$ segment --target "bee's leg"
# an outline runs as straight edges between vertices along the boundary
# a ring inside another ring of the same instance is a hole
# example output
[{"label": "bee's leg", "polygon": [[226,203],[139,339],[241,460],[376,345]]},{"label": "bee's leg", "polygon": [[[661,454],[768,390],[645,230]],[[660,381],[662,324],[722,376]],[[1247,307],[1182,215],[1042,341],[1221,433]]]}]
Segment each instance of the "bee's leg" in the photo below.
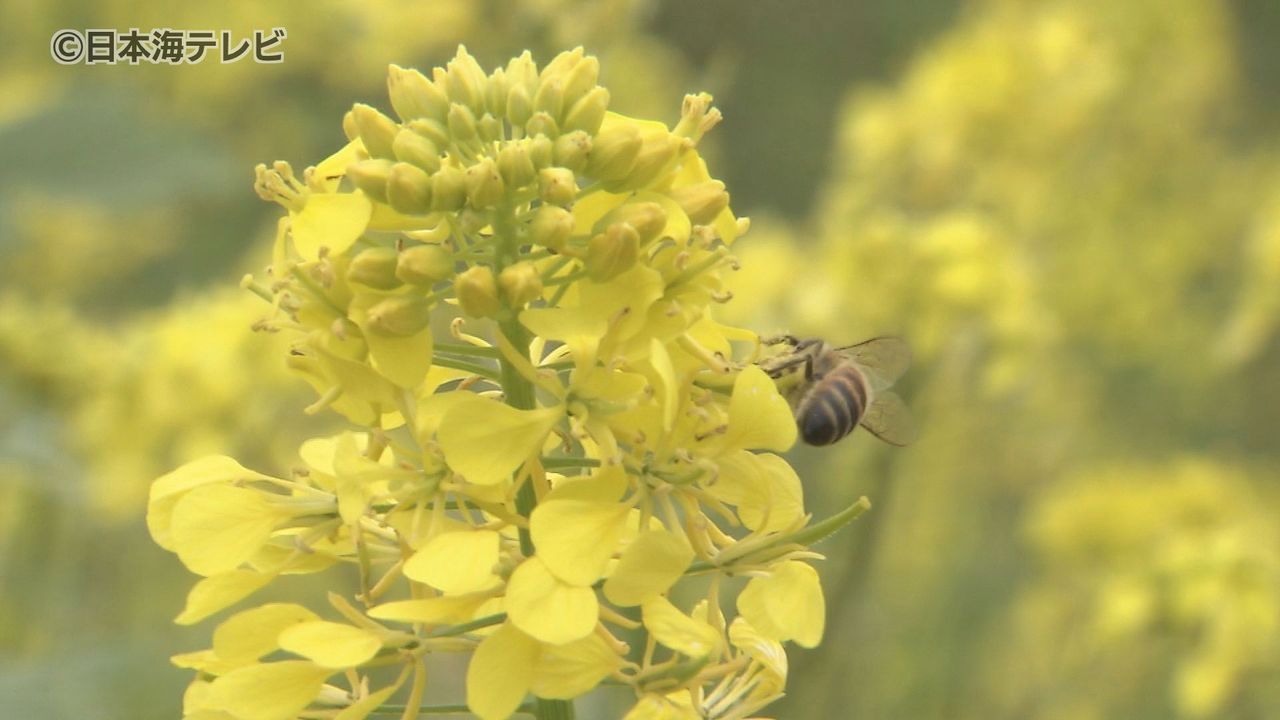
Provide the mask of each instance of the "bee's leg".
[{"label": "bee's leg", "polygon": [[820,344],[823,342],[821,338],[814,337],[810,338],[800,339],[790,336],[796,351],[803,351]]},{"label": "bee's leg", "polygon": [[777,379],[787,370],[803,363],[805,365],[806,379],[810,377],[812,373],[812,358],[808,355],[799,355],[793,354],[778,358],[775,358],[760,365],[770,377]]},{"label": "bee's leg", "polygon": [[764,346],[768,346],[780,344],[786,344],[794,346],[800,342],[800,339],[793,335],[789,334],[780,334],[761,338],[759,343]]}]

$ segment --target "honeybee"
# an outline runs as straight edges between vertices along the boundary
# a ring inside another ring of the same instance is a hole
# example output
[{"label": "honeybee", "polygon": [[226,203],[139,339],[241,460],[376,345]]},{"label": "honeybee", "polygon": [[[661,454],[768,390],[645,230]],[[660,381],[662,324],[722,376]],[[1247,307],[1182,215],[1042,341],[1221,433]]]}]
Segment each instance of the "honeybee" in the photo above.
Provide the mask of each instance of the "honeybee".
[{"label": "honeybee", "polygon": [[762,340],[764,346],[776,349],[758,363],[780,386],[792,406],[801,439],[809,445],[822,446],[833,444],[848,435],[860,424],[881,440],[897,446],[907,445],[915,439],[915,426],[901,398],[888,390],[905,372],[911,361],[910,349],[903,340],[893,337],[879,337],[845,347],[834,347],[818,337],[802,339],[788,334]]}]

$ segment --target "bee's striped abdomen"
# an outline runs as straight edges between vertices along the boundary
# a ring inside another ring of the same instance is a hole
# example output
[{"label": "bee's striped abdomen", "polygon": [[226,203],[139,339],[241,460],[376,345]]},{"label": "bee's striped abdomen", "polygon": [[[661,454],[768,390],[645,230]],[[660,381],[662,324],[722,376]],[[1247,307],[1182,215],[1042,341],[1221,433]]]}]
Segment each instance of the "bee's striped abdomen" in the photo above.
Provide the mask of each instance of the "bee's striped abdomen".
[{"label": "bee's striped abdomen", "polygon": [[857,425],[867,406],[867,384],[859,369],[852,365],[841,365],[825,375],[811,387],[797,409],[796,415],[801,437],[808,444],[817,446],[830,445],[848,435]]}]

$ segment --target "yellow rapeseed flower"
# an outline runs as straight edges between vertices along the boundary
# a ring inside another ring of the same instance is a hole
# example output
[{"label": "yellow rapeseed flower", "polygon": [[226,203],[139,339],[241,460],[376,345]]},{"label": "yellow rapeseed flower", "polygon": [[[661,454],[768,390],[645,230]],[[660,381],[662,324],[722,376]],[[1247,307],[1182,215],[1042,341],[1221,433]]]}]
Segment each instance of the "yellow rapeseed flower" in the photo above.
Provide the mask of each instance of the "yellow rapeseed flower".
[{"label": "yellow rapeseed flower", "polygon": [[[285,207],[267,279],[244,284],[272,304],[262,327],[292,334],[288,363],[320,396],[308,411],[334,410],[360,429],[303,443],[300,468],[280,477],[248,470],[225,456],[196,460],[155,482],[148,520],[154,538],[204,578],[192,591],[179,622],[196,622],[237,602],[282,575],[319,572],[336,564],[354,567],[359,587],[353,599],[329,595],[338,619],[325,619],[297,605],[269,604],[231,616],[214,631],[214,648],[174,659],[203,673],[189,692],[188,717],[215,712],[234,719],[292,717],[305,709],[361,718],[405,687],[405,718],[427,706],[425,654],[472,652],[466,683],[468,708],[483,719],[506,718],[522,708],[548,718],[607,679],[634,688],[638,702],[628,717],[744,717],[780,696],[786,678],[785,640],[812,647],[821,638],[823,601],[807,544],[851,519],[863,504],[810,529],[797,474],[779,455],[797,440],[791,409],[770,377],[752,363],[758,344],[753,332],[717,322],[734,243],[747,227],[697,151],[698,140],[721,119],[705,94],[687,97],[675,128],[610,112],[597,61],[579,49],[560,54],[540,71],[528,53],[488,74],[463,50],[429,75],[392,65],[388,81],[394,117],[357,104],[343,121],[350,143],[299,176],[287,163],[258,166],[257,192]],[[720,609],[733,575],[750,575],[733,619]],[[673,600],[686,577],[709,575],[702,598]],[[650,639],[638,654],[618,634],[638,628]],[[379,687],[373,667],[400,666],[396,683]],[[339,673],[347,687],[324,684]],[[638,623],[621,610],[638,607]]]}]

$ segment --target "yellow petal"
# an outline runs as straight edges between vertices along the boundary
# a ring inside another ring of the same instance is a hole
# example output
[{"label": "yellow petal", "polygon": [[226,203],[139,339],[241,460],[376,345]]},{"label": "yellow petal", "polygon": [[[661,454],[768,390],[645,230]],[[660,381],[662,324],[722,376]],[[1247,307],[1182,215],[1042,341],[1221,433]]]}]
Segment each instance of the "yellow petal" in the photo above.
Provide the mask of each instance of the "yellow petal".
[{"label": "yellow petal", "polygon": [[736,507],[741,520],[748,529],[764,532],[779,531],[793,526],[804,514],[802,485],[798,476],[786,461],[776,455],[766,454],[754,454],[744,450],[738,450],[721,456],[718,461],[720,472],[715,481],[706,487],[711,495],[721,501]]},{"label": "yellow petal", "polygon": [[369,403],[379,409],[379,412],[386,412],[395,407],[396,398],[399,391],[395,385],[365,362],[344,357],[324,349],[316,349],[316,355],[329,375],[351,399]]},{"label": "yellow petal", "polygon": [[217,483],[228,483],[245,480],[271,479],[267,476],[247,469],[228,456],[215,455],[201,458],[187,463],[155,480],[151,485],[146,522],[151,535],[156,543],[167,550],[174,551],[170,531],[173,507],[185,493],[204,484]]},{"label": "yellow petal", "polygon": [[[430,394],[421,398],[417,409],[415,434],[421,445],[426,446],[435,442],[437,433],[444,416],[457,404],[461,402],[479,398],[475,394],[464,391],[453,391]],[[433,368],[430,375],[440,368]]]},{"label": "yellow petal", "polygon": [[[580,308],[591,311],[599,320],[614,321],[613,335],[621,341],[638,334],[646,325],[648,309],[664,294],[665,284],[659,272],[642,264],[637,265],[604,283],[585,280],[578,282]],[[625,309],[626,315],[618,316]]]},{"label": "yellow petal", "polygon": [[216,710],[211,710],[203,709],[188,713],[183,713],[182,720],[240,720],[242,719],[228,713]]},{"label": "yellow petal", "polygon": [[593,633],[582,639],[565,645],[544,647],[538,660],[531,686],[532,693],[538,697],[556,699],[570,699],[587,693],[622,665],[623,661],[599,635]]},{"label": "yellow petal", "polygon": [[200,486],[182,496],[173,509],[171,529],[173,543],[180,559],[191,571],[201,575],[210,576],[234,570],[268,540],[275,527],[287,518],[288,513],[270,505],[264,493],[250,489],[220,484]]},{"label": "yellow petal", "polygon": [[341,623],[322,621],[311,621],[297,624],[287,628],[279,635],[280,648],[307,658],[322,667],[338,669],[358,666],[372,658],[383,647],[380,636],[368,630]]},{"label": "yellow petal", "polygon": [[255,662],[263,656],[279,648],[278,637],[283,630],[294,625],[319,619],[315,613],[303,606],[290,603],[271,603],[234,614],[215,628],[212,639],[214,652],[222,659],[236,665],[243,665]]},{"label": "yellow petal", "polygon": [[414,388],[423,381],[431,367],[433,341],[431,329],[427,328],[411,336],[402,337],[368,333],[366,337],[373,366],[381,373],[398,386],[405,388]]},{"label": "yellow petal", "polygon": [[371,202],[360,191],[352,193],[319,194],[312,192],[301,212],[291,212],[291,232],[295,247],[300,255],[307,260],[317,260],[322,247],[326,247],[331,255],[343,254],[360,237],[369,223],[373,207]]},{"label": "yellow petal", "polygon": [[241,720],[290,720],[309,705],[319,693],[324,681],[333,672],[306,661],[284,661],[243,667],[214,680],[210,689],[210,700],[219,708],[232,714]]},{"label": "yellow petal", "polygon": [[500,539],[498,532],[489,530],[470,531],[442,533],[431,539],[406,562],[403,571],[406,576],[414,580],[428,584],[448,594],[463,594],[481,590],[494,586],[498,580],[493,570],[499,561]]},{"label": "yellow petal", "polygon": [[346,173],[347,166],[361,159],[361,155],[365,152],[364,144],[360,138],[351,141],[339,150],[323,160],[315,166],[314,177],[318,179],[324,190],[330,193],[334,192],[337,188],[341,179]]},{"label": "yellow petal", "polygon": [[373,368],[397,386],[404,388],[416,388],[425,378],[431,367],[433,336],[429,326],[409,336],[390,335],[369,328],[367,310],[387,297],[379,294],[362,294],[354,300],[348,310],[351,319],[361,327]]},{"label": "yellow petal", "polygon": [[173,621],[180,625],[192,625],[237,602],[270,583],[275,575],[259,573],[247,570],[235,570],[230,572],[203,578],[194,585],[188,594],[184,610]]},{"label": "yellow petal", "polygon": [[652,191],[639,191],[633,197],[632,202],[656,202],[662,207],[666,214],[667,221],[663,229],[656,237],[663,238],[669,238],[682,246],[688,241],[692,230],[691,223],[686,213],[670,196]]},{"label": "yellow petal", "polygon": [[690,657],[705,657],[718,652],[721,646],[720,634],[709,624],[686,615],[664,597],[658,596],[647,599],[642,606],[642,620],[646,628],[659,643]]},{"label": "yellow petal", "polygon": [[804,647],[815,647],[821,640],[825,622],[825,601],[822,594],[818,573],[810,566],[802,562],[788,561],[774,567],[769,576],[753,578],[738,596],[737,607],[741,616],[764,636],[780,642],[791,640]]},{"label": "yellow petal", "polygon": [[599,468],[592,475],[583,477],[579,476],[563,478],[556,482],[552,491],[543,500],[544,504],[554,501],[570,499],[603,503],[617,503],[623,496],[629,484],[629,479],[621,466],[612,465]]},{"label": "yellow petal", "polygon": [[563,413],[561,408],[519,410],[494,400],[476,397],[457,402],[443,417],[438,433],[438,441],[451,468],[472,483],[487,485],[497,484],[508,478],[515,469],[541,447],[544,440]]},{"label": "yellow petal", "polygon": [[651,597],[665,593],[681,576],[694,557],[694,552],[683,537],[667,530],[649,530],[642,533],[625,548],[616,567],[604,585],[603,589],[605,596],[611,603],[623,607],[639,605]]},{"label": "yellow petal", "polygon": [[787,402],[779,393],[774,383],[764,371],[753,365],[742,370],[735,381],[729,409],[729,425],[723,441],[725,449],[766,449],[778,451],[788,450],[796,442],[797,428],[791,408]]},{"label": "yellow petal", "polygon": [[471,711],[483,720],[504,720],[512,715],[523,700],[529,688],[539,653],[539,644],[509,623],[506,623],[479,644],[468,665],[466,680],[467,704]]},{"label": "yellow petal", "polygon": [[575,587],[558,580],[548,569],[538,555],[525,561],[512,574],[507,585],[506,608],[511,621],[521,630],[536,639],[554,645],[564,644],[587,636],[596,627],[599,607],[595,593],[590,587]]},{"label": "yellow petal", "polygon": [[211,706],[211,680],[196,679],[188,685],[183,694],[182,705],[184,713],[184,719],[195,716],[204,718],[204,715],[197,715],[197,713],[217,713],[234,720],[231,716],[223,714]]},{"label": "yellow petal", "polygon": [[527,309],[520,313],[520,322],[538,337],[563,341],[569,348],[576,367],[582,371],[595,366],[597,346],[607,327],[606,320],[588,308],[549,307]]},{"label": "yellow petal", "polygon": [[672,430],[679,407],[678,402],[680,386],[671,358],[662,342],[653,337],[650,341],[650,352],[648,360],[660,381],[659,386],[662,392],[660,396],[663,414],[663,430],[668,433]]},{"label": "yellow petal", "polygon": [[202,673],[217,675],[225,674],[238,667],[240,663],[227,662],[218,656],[212,649],[199,651],[171,656],[170,663],[179,668],[196,670]]},{"label": "yellow petal", "polygon": [[621,503],[571,499],[544,501],[535,508],[530,518],[530,532],[538,556],[557,577],[566,583],[578,586],[589,586],[603,575],[605,565],[612,557],[622,536],[630,506]]},{"label": "yellow petal", "polygon": [[666,696],[651,693],[645,694],[628,712],[622,720],[699,720],[703,717],[693,706],[692,700],[687,690],[680,690]]},{"label": "yellow petal", "polygon": [[623,193],[593,192],[574,204],[572,210],[575,225],[574,234],[583,235],[590,234],[594,226],[602,217],[624,203],[630,197],[630,193]]},{"label": "yellow petal", "polygon": [[490,598],[490,594],[476,593],[467,595],[449,596],[389,602],[374,607],[369,610],[368,615],[376,619],[404,622],[434,624],[453,624],[465,622],[477,617],[477,610]]},{"label": "yellow petal", "polygon": [[788,662],[783,646],[778,642],[764,637],[742,617],[736,617],[729,627],[729,636],[731,644],[765,667],[766,671],[778,681],[785,681],[788,671]]}]

